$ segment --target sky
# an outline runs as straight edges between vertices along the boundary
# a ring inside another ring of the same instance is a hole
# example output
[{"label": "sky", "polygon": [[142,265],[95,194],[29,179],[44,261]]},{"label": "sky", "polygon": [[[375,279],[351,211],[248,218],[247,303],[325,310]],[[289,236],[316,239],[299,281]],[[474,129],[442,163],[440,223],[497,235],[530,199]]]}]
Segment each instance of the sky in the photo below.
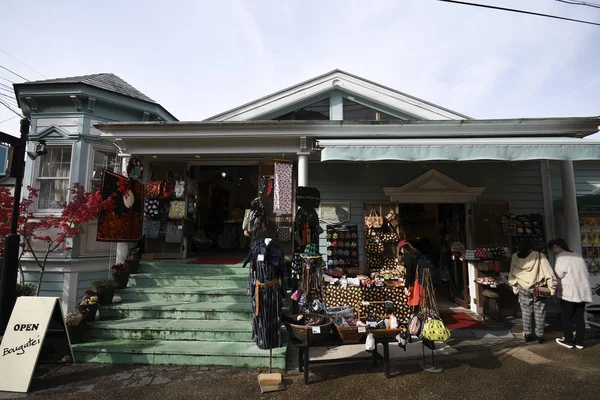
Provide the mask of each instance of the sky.
[{"label": "sky", "polygon": [[[600,116],[600,26],[596,26],[428,0],[319,0],[264,0],[174,1],[144,0],[85,2],[62,0],[2,0],[0,7],[0,65],[32,80],[109,72],[116,74],[162,105],[180,120],[200,120],[337,68],[396,89],[475,118]],[[566,4],[553,0],[469,0],[474,2],[600,22],[600,9]],[[10,111],[0,104],[0,131],[18,135],[19,119]],[[0,94],[11,96],[2,86],[24,80],[0,68]]]}]

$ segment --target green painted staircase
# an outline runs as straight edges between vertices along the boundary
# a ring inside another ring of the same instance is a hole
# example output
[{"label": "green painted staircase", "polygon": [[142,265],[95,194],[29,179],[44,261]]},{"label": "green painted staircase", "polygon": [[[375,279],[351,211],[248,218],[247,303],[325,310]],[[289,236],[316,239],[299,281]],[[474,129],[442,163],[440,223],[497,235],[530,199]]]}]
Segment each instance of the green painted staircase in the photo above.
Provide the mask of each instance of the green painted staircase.
[{"label": "green painted staircase", "polygon": [[[259,349],[251,339],[251,299],[247,294],[247,269],[240,264],[230,265],[200,265],[188,264],[184,261],[141,262],[139,273],[131,276],[128,287],[116,292],[113,304],[99,308],[99,319],[89,326],[84,342],[73,346],[77,362],[117,363],[134,364],[212,365],[253,368],[269,366],[269,351]],[[285,347],[273,350],[273,368],[285,368]]]}]

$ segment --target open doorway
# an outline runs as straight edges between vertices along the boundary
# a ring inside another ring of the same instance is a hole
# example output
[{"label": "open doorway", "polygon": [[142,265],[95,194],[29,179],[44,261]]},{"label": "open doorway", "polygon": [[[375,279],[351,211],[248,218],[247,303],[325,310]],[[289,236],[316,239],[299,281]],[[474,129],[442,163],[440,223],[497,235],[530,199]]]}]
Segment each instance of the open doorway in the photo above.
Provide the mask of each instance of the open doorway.
[{"label": "open doorway", "polygon": [[242,225],[245,209],[249,208],[250,203],[258,194],[258,166],[192,166],[189,173],[198,184],[198,193],[193,220],[195,231],[191,250],[194,255],[213,253],[246,253],[249,246],[248,238],[243,235]]},{"label": "open doorway", "polygon": [[408,241],[422,253],[426,255],[432,260],[436,267],[432,274],[436,292],[436,296],[439,300],[447,299],[464,307],[468,304],[469,293],[468,280],[468,273],[460,261],[455,261],[452,251],[452,242],[459,242],[466,243],[466,229],[465,225],[466,217],[465,204],[410,203],[412,204],[399,204],[398,210]]}]

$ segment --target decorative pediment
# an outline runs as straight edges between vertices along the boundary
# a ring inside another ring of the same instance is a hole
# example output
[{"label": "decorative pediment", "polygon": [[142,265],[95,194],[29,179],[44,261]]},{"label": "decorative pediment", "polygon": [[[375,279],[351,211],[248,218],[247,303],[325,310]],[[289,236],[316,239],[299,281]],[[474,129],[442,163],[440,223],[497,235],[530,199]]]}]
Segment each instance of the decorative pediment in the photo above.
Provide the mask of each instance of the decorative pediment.
[{"label": "decorative pediment", "polygon": [[59,126],[55,125],[52,125],[40,131],[35,134],[30,134],[28,139],[34,139],[38,140],[43,139],[48,140],[48,139],[52,140],[71,139],[78,137],[78,134],[74,135]]},{"label": "decorative pediment", "polygon": [[400,203],[465,203],[474,201],[485,189],[481,187],[468,187],[433,169],[428,172],[400,187],[384,187],[384,193],[390,197],[392,201]]},{"label": "decorative pediment", "polygon": [[470,118],[463,115],[376,83],[340,70],[335,70],[285,89],[209,118],[205,121],[239,121],[260,120],[279,112],[282,114],[297,108],[303,107],[311,102],[317,101],[327,97],[333,92],[342,93],[347,97],[361,99],[370,103],[379,105],[395,113],[408,116],[412,119],[423,120],[461,120]]}]

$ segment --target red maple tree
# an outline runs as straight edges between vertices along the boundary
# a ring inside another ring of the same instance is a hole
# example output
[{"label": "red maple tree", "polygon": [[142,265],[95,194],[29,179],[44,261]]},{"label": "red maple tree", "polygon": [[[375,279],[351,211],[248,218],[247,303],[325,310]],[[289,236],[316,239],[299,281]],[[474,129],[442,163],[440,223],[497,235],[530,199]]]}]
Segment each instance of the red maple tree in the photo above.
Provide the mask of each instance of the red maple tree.
[{"label": "red maple tree", "polygon": [[[115,207],[112,197],[103,201],[100,191],[89,193],[79,183],[75,183],[70,192],[70,200],[67,204],[63,204],[60,215],[52,215],[35,218],[29,209],[39,195],[39,190],[28,187],[28,196],[20,202],[18,232],[23,240],[22,245],[24,249],[21,255],[30,253],[40,268],[40,273],[35,295],[39,295],[40,289],[48,258],[52,253],[70,251],[69,240],[78,236],[84,232],[84,228],[87,223],[96,219],[101,211],[108,211]],[[10,223],[12,212],[12,196],[7,188],[1,188],[0,193],[0,234],[3,239],[10,231]],[[42,242],[46,245],[42,251],[33,247],[35,241]],[[20,280],[23,281],[22,271]]]}]

